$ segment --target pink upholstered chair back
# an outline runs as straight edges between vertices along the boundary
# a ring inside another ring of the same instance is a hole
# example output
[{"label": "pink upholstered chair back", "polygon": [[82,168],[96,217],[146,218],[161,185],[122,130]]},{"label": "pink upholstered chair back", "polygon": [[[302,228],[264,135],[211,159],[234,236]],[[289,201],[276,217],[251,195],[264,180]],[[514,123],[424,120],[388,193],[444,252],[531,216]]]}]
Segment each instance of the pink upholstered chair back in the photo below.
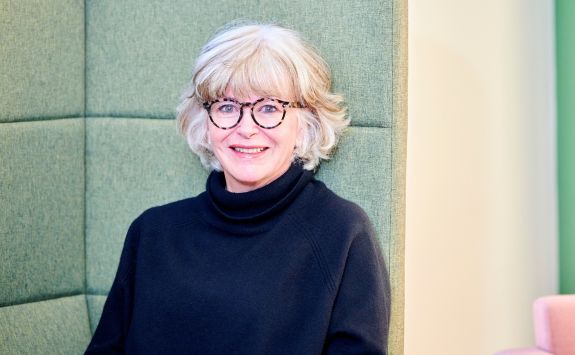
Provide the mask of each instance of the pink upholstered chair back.
[{"label": "pink upholstered chair back", "polygon": [[557,295],[542,297],[535,301],[534,306],[535,334],[537,347],[541,349],[552,353],[555,355],[575,355],[575,295]]},{"label": "pink upholstered chair back", "polygon": [[509,349],[497,352],[495,355],[575,355],[575,295],[556,295],[542,297],[536,300],[533,306],[534,326],[536,342],[536,347],[531,348]]}]

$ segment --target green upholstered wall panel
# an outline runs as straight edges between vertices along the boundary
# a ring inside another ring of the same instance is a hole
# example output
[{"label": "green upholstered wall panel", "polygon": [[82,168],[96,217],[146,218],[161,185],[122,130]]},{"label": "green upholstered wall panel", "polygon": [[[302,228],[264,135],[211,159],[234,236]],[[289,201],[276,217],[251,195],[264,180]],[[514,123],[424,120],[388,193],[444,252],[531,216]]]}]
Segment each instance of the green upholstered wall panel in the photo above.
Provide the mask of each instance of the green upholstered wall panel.
[{"label": "green upholstered wall panel", "polygon": [[89,115],[111,115],[143,117],[172,117],[179,96],[190,78],[191,68],[200,48],[218,27],[236,18],[278,22],[300,31],[318,47],[332,67],[336,89],[344,93],[347,99],[351,119],[355,125],[390,126],[392,121],[393,103],[394,47],[397,37],[393,25],[395,0],[360,1],[300,0],[285,2],[264,2],[256,0],[244,0],[223,4],[219,2],[198,2],[183,0],[156,2],[141,0],[101,0],[87,2],[87,111]]},{"label": "green upholstered wall panel", "polygon": [[81,354],[87,346],[91,336],[86,305],[85,296],[79,295],[51,300],[0,308],[0,354],[10,355],[15,354],[36,354],[40,355],[51,354]]},{"label": "green upholstered wall panel", "polygon": [[0,306],[61,295],[83,292],[84,286],[84,119],[65,119],[45,121],[9,123],[0,123]]},{"label": "green upholstered wall panel", "polygon": [[92,333],[94,332],[97,326],[100,319],[107,296],[99,295],[92,295],[88,294],[86,297],[88,307],[88,311],[90,320],[90,325]]},{"label": "green upholstered wall panel", "polygon": [[86,227],[87,249],[87,273],[88,291],[94,293],[107,293],[115,273],[124,238],[131,221],[147,208],[194,195],[204,190],[206,173],[197,159],[189,150],[184,140],[177,134],[174,120],[150,119],[124,119],[90,118],[87,122],[87,151],[86,156],[87,178],[87,214]]},{"label": "green upholstered wall panel", "polygon": [[34,0],[12,1],[1,0],[0,5],[0,121],[13,121],[21,119],[34,119],[44,117],[66,117],[83,115],[84,108],[84,0]]}]

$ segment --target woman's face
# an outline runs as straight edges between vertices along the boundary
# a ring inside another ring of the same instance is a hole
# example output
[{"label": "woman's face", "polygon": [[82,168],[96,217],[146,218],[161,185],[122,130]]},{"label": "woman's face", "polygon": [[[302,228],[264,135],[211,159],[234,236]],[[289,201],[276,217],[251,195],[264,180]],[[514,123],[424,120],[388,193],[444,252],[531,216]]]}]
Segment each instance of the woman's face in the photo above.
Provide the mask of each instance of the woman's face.
[{"label": "woman's face", "polygon": [[[293,159],[293,152],[299,134],[298,121],[295,109],[291,108],[286,109],[286,114],[282,124],[272,129],[265,129],[258,126],[251,117],[250,107],[245,107],[242,118],[238,125],[233,128],[225,130],[217,127],[209,122],[208,134],[212,149],[216,157],[221,164],[226,181],[226,187],[228,191],[237,193],[250,191],[265,186],[279,177],[289,168]],[[254,102],[261,98],[257,96],[243,97],[236,97],[229,89],[225,94],[226,97],[235,99],[241,102]]]}]

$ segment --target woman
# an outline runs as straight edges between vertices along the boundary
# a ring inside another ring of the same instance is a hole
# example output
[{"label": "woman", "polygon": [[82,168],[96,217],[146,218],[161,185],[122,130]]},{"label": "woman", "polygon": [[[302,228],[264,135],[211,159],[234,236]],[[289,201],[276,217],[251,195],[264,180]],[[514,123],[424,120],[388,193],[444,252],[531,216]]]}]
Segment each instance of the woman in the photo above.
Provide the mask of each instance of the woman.
[{"label": "woman", "polygon": [[328,67],[315,50],[294,31],[274,25],[244,24],[226,28],[215,35],[204,47],[196,63],[191,84],[178,109],[177,121],[191,148],[211,172],[204,192],[195,197],[147,210],[133,222],[127,235],[118,270],[96,331],[86,353],[185,354],[385,354],[389,320],[389,287],[385,266],[369,220],[360,207],[339,197],[314,178],[312,172],[322,159],[327,159],[347,123],[340,96],[330,92],[331,79]]}]

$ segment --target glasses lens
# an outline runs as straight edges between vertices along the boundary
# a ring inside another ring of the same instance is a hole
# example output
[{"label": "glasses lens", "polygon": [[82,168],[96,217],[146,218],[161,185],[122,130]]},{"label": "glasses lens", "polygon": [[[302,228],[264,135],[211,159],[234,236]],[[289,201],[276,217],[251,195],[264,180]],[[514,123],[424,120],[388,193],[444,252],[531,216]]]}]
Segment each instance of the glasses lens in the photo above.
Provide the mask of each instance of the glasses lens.
[{"label": "glasses lens", "polygon": [[222,101],[213,103],[210,110],[210,116],[219,127],[224,128],[228,128],[234,126],[237,122],[240,116],[241,112],[241,105],[237,103],[230,101]]},{"label": "glasses lens", "polygon": [[254,107],[253,111],[255,119],[261,126],[268,127],[274,127],[280,124],[284,116],[284,108],[281,103],[271,99],[267,99],[257,103]]}]

